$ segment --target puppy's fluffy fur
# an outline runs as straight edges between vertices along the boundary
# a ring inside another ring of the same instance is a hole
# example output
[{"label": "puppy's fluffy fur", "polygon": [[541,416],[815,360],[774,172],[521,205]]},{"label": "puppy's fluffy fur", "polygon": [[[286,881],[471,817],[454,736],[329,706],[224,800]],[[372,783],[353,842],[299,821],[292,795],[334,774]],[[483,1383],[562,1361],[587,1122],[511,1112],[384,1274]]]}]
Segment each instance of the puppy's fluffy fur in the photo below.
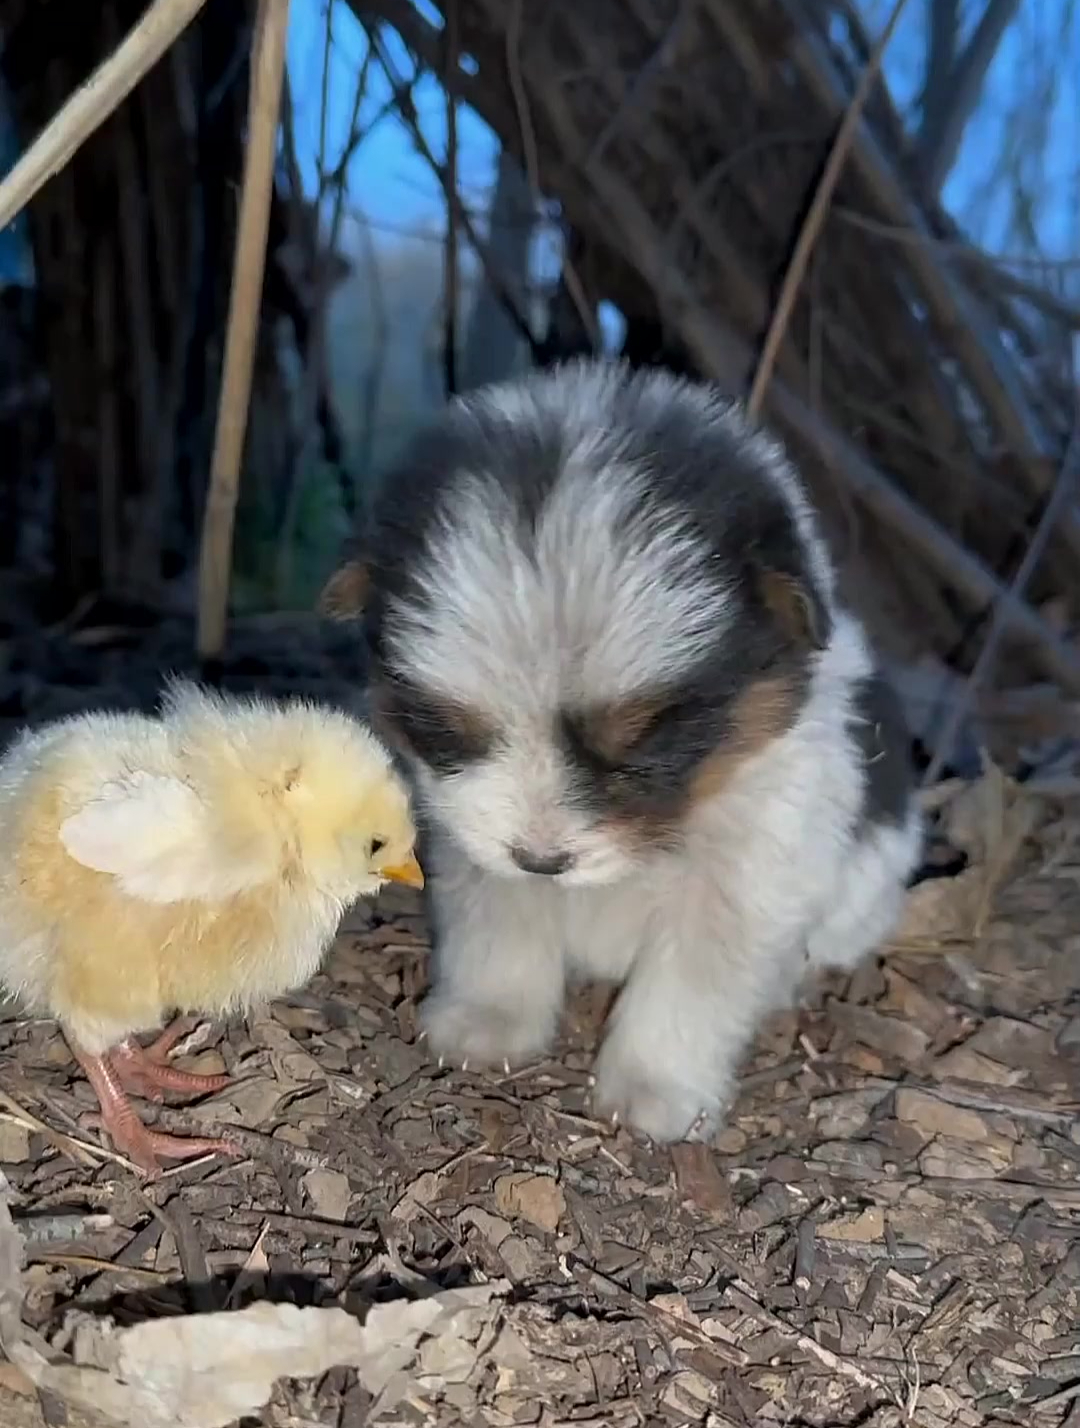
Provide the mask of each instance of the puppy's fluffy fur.
[{"label": "puppy's fluffy fur", "polygon": [[410,763],[430,823],[429,882],[435,929],[435,980],[422,1017],[433,1051],[460,1060],[502,1063],[536,1056],[552,1039],[568,977],[599,977],[624,983],[595,1067],[595,1105],[663,1141],[712,1131],[727,1105],[739,1059],[765,1011],[792,996],[806,963],[852,966],[892,928],[922,843],[903,729],[858,621],[838,600],[832,563],[798,477],[779,446],[711,390],[657,372],[633,373],[614,363],[575,363],[454,401],[384,489],[369,538],[368,626],[376,710]]}]

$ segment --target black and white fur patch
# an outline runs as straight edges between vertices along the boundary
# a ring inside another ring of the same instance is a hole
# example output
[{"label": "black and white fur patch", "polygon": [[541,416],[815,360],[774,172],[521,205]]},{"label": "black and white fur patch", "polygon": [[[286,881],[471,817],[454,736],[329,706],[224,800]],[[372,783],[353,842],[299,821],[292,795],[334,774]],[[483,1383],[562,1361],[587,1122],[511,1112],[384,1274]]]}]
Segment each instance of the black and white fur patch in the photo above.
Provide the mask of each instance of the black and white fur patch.
[{"label": "black and white fur patch", "polygon": [[407,760],[433,831],[429,887],[436,934],[435,983],[422,1016],[433,1049],[462,1060],[507,1062],[540,1053],[553,1035],[568,977],[611,977],[624,984],[597,1062],[596,1104],[664,1140],[716,1125],[744,1049],[764,1012],[793,993],[802,963],[851,966],[890,932],[920,850],[921,824],[893,708],[859,622],[838,600],[833,565],[805,492],[783,450],[712,389],[656,372],[585,360],[480,391],[451,404],[384,486],[367,542],[367,616],[376,708]]}]

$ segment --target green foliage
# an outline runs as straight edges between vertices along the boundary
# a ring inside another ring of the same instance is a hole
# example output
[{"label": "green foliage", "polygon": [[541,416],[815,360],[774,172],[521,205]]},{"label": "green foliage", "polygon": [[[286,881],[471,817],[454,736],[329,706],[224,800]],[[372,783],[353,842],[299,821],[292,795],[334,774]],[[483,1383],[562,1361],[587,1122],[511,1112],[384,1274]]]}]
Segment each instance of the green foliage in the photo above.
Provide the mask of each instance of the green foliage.
[{"label": "green foliage", "polygon": [[318,457],[300,477],[295,536],[290,549],[282,550],[279,532],[264,498],[256,503],[256,510],[238,525],[233,601],[236,612],[252,613],[273,609],[312,610],[336,555],[349,531],[350,522],[343,500],[342,473]]}]

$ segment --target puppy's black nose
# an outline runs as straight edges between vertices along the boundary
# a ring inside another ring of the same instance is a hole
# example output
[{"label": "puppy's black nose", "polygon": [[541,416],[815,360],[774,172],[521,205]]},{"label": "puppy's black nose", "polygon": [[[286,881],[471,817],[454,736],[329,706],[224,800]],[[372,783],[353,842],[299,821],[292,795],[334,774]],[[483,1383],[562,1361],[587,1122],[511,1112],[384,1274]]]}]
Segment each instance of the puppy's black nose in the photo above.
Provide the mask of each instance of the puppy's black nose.
[{"label": "puppy's black nose", "polygon": [[522,870],[531,874],[547,876],[555,876],[568,870],[574,861],[572,855],[566,852],[538,852],[519,846],[513,846],[511,850],[511,856],[516,865]]}]

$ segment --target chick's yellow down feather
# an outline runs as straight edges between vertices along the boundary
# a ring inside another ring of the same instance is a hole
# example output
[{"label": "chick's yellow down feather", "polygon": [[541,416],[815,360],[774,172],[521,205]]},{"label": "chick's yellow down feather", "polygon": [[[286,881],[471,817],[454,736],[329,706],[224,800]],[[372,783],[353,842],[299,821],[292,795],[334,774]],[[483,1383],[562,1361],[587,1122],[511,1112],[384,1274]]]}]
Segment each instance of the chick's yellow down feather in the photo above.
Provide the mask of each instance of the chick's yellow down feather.
[{"label": "chick's yellow down feather", "polygon": [[[318,969],[347,905],[391,879],[421,885],[408,795],[383,746],[362,724],[344,713],[300,702],[280,704],[222,696],[179,682],[166,692],[160,717],[92,712],[25,733],[0,761],[0,981],[34,1013],[56,1017],[99,1093],[108,1129],[147,1170],[157,1168],[144,1128],[119,1123],[107,1073],[144,1091],[156,1076],[132,1034],[160,1025],[170,1009],[219,1015],[236,1012],[302,984]],[[197,1088],[173,1070],[157,1086]]]}]

